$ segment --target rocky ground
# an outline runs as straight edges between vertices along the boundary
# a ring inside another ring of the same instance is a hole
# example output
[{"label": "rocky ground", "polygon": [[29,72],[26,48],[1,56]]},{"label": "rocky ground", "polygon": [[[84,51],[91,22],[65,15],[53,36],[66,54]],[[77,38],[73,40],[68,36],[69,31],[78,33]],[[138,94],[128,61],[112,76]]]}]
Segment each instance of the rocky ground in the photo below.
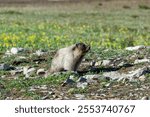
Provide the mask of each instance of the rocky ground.
[{"label": "rocky ground", "polygon": [[74,72],[70,73],[66,72],[58,73],[53,74],[45,78],[45,73],[50,65],[51,58],[55,53],[55,51],[48,51],[40,50],[34,51],[29,49],[19,48],[12,48],[4,52],[0,53],[0,99],[129,99],[150,99],[150,47],[140,46],[134,47],[128,47],[123,50],[119,51],[117,50],[115,51],[103,49],[98,50],[100,53],[94,52],[90,52],[85,58],[82,63],[78,72]]}]

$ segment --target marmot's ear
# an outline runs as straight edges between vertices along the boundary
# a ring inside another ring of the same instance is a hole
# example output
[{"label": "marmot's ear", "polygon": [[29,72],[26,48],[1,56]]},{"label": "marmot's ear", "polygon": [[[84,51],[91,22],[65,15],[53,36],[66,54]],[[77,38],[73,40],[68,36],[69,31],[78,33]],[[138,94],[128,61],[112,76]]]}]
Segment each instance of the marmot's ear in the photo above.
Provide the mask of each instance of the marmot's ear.
[{"label": "marmot's ear", "polygon": [[76,43],[72,49],[73,50],[74,50],[79,47],[80,43]]},{"label": "marmot's ear", "polygon": [[78,44],[75,44],[72,49],[73,50],[75,50],[78,46]]},{"label": "marmot's ear", "polygon": [[76,47],[80,47],[85,46],[85,44],[81,42],[80,43],[76,43]]},{"label": "marmot's ear", "polygon": [[80,44],[81,43],[76,43],[75,45],[77,48]]}]

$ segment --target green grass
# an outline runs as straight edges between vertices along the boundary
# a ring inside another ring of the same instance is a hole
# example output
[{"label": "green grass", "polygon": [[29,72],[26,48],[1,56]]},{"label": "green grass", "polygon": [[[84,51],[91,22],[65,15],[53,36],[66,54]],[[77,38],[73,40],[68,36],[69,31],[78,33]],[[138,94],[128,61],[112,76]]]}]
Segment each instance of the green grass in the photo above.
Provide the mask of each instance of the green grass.
[{"label": "green grass", "polygon": [[139,5],[139,8],[142,9],[150,9],[150,7],[146,5]]},{"label": "green grass", "polygon": [[150,29],[149,20],[150,22],[149,10],[131,9],[109,10],[108,11],[99,9],[95,9],[87,11],[83,10],[79,11],[65,11],[54,10],[52,13],[52,8],[40,8],[38,9],[30,7],[28,9],[12,8],[0,8],[0,16],[1,14],[0,22],[1,26],[0,35],[0,51],[5,50],[14,46],[28,48],[36,48],[34,49],[40,48],[44,49],[46,48],[55,49],[79,42],[84,42],[90,44],[94,48],[101,47],[121,49],[128,46],[143,45],[150,45]]},{"label": "green grass", "polygon": [[[35,86],[46,85],[52,87],[61,86],[61,85],[66,79],[67,78],[68,78],[70,74],[64,74],[62,75],[50,76],[47,78],[40,78],[28,79],[24,79],[23,76],[18,78],[19,79],[12,79],[14,80],[8,79],[0,79],[0,87],[2,84],[3,88],[1,88],[0,95],[0,99],[4,99],[4,97],[7,98],[4,96],[9,95],[14,95],[13,92],[14,90],[17,91],[17,95],[21,95],[23,96],[30,97],[31,95],[32,99],[40,99],[40,94],[39,96],[38,92],[34,92],[30,91],[29,90],[31,86]],[[21,90],[25,90],[22,94]]]}]

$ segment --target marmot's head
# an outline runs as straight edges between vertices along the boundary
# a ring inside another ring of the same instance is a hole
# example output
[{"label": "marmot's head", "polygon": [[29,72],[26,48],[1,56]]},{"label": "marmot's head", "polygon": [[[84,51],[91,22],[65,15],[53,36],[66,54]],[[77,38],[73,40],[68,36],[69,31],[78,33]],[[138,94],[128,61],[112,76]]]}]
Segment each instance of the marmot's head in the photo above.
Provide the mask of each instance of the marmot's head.
[{"label": "marmot's head", "polygon": [[76,45],[75,43],[75,47],[74,50],[78,50],[82,55],[86,54],[90,49],[90,46],[86,45],[83,43],[77,43]]}]

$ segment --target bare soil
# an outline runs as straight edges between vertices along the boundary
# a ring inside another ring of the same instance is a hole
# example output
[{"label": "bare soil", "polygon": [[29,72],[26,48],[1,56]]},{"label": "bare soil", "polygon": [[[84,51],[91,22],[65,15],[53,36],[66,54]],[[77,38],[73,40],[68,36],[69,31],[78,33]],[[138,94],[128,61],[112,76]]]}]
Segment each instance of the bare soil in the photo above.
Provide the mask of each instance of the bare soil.
[{"label": "bare soil", "polygon": [[128,8],[133,7],[131,8],[137,7],[137,6],[142,4],[150,6],[148,5],[150,5],[150,1],[148,0],[123,0],[125,1],[121,0],[0,0],[0,7],[11,6],[19,6],[34,5],[32,6],[37,5],[45,6],[54,5],[63,5],[61,6],[65,5],[69,6],[73,4],[77,5],[81,4],[85,4],[89,5],[96,4],[98,8],[99,7],[106,8],[106,9],[114,7],[112,8],[120,8],[125,7],[123,8]]}]

